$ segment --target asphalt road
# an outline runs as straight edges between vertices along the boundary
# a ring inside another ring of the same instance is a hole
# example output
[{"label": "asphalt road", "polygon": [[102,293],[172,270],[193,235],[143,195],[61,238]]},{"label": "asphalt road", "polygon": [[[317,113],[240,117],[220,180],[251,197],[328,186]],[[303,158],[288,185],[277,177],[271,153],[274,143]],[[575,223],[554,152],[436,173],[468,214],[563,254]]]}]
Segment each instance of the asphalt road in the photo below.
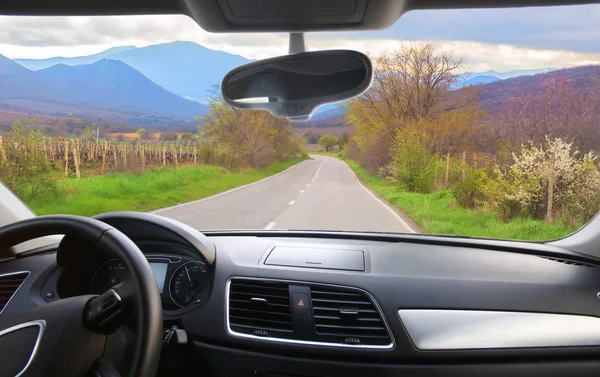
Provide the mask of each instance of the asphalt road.
[{"label": "asphalt road", "polygon": [[413,231],[401,217],[364,187],[360,183],[351,169],[343,162],[332,157],[315,155],[313,160],[304,161],[278,174],[254,183],[203,199],[155,211],[154,213],[180,221],[200,230],[249,229],[337,230],[354,231],[372,231],[405,233]]}]

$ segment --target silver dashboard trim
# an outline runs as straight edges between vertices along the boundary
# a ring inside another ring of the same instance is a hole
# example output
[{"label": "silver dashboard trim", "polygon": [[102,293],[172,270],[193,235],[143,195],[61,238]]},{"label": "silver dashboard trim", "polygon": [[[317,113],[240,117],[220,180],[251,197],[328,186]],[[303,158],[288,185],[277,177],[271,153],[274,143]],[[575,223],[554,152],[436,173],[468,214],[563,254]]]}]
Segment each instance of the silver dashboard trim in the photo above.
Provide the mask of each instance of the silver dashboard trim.
[{"label": "silver dashboard trim", "polygon": [[402,309],[397,312],[414,345],[421,350],[491,349],[504,348],[570,347],[585,346],[600,346],[600,318],[588,316],[526,312],[464,310],[428,310]]},{"label": "silver dashboard trim", "polygon": [[5,276],[9,276],[14,275],[26,273],[27,275],[19,286],[14,292],[11,296],[6,303],[3,308],[0,309],[0,316],[6,308],[7,308],[11,301],[16,295],[19,290],[24,284],[31,274],[31,271],[15,271],[17,272],[13,272],[0,274],[0,278]]},{"label": "silver dashboard trim", "polygon": [[[395,339],[384,314],[381,308],[373,296],[368,292],[360,288],[338,285],[313,282],[266,278],[261,278],[237,276],[231,276],[226,283],[226,295],[225,299],[226,311],[226,325],[228,334],[237,337],[263,341],[300,345],[342,348],[361,349],[388,350],[394,349],[395,345]],[[363,293],[371,300],[381,316],[382,320],[392,342],[387,345],[359,345],[343,344],[324,342],[299,340],[279,338],[263,337],[247,334],[237,332],[232,330],[230,326],[229,315],[229,305],[230,287],[232,279],[262,281],[269,281],[303,285],[316,285],[333,287],[351,289],[359,291]]]},{"label": "silver dashboard trim", "polygon": [[15,375],[15,377],[19,377],[22,376],[31,364],[36,355],[47,323],[43,320],[35,320],[28,322],[22,323],[0,331],[0,337],[13,332],[29,327],[38,326],[39,328],[38,335],[30,356],[26,364],[20,372]]}]

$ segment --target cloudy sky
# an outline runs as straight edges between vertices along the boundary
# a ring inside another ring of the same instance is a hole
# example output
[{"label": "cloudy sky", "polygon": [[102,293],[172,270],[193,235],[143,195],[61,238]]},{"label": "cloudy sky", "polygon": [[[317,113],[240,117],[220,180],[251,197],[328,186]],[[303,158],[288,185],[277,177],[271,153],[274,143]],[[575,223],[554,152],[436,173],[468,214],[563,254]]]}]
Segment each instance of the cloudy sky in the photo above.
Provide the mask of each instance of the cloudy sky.
[{"label": "cloudy sky", "polygon": [[[436,43],[443,49],[451,50],[465,57],[469,70],[479,72],[491,69],[502,71],[521,69],[554,67],[558,68],[587,64],[600,64],[600,5],[490,10],[476,10],[416,11],[407,13],[392,27],[386,30],[365,32],[321,33],[307,34],[308,49],[347,48],[378,54],[403,43],[419,41]],[[180,40],[196,42],[208,48],[221,50],[254,59],[286,54],[287,48],[287,36],[283,34],[213,34],[205,32],[192,20],[184,16],[52,17],[24,17],[0,16],[0,53],[10,58],[46,58],[56,56],[78,56],[96,53],[111,47],[126,45],[144,46]]]}]

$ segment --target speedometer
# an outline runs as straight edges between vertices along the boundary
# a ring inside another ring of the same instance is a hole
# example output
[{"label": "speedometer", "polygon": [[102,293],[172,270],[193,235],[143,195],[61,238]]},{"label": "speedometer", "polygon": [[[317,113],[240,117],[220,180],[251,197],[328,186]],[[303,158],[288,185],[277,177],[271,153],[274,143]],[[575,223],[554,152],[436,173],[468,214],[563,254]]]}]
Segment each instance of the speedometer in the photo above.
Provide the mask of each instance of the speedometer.
[{"label": "speedometer", "polygon": [[169,293],[174,303],[181,307],[186,306],[197,300],[203,299],[202,295],[206,290],[208,286],[208,272],[206,266],[203,262],[195,261],[191,261],[183,264],[177,268],[171,277],[169,285]]}]

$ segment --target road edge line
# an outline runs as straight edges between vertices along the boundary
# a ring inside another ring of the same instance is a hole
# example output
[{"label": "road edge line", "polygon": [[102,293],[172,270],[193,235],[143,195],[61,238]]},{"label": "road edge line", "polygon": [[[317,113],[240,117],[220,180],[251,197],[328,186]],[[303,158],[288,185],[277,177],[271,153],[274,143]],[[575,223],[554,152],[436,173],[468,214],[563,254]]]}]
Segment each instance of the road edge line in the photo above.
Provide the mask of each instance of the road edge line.
[{"label": "road edge line", "polygon": [[340,159],[341,163],[342,161],[352,173],[359,184],[369,195],[383,206],[395,216],[399,220],[402,225],[406,227],[410,231],[408,233],[417,234],[422,232],[418,232],[401,217],[401,216],[393,209],[397,207],[392,208],[390,203],[381,199],[372,192],[372,189],[366,187],[362,182],[354,170],[344,161]]},{"label": "road edge line", "polygon": [[311,160],[309,159],[300,162],[291,166],[280,172],[257,181],[253,182],[224,191],[207,197],[184,203],[179,204],[172,206],[153,210],[148,212],[155,214],[160,212],[198,203],[204,201],[216,198],[221,196],[238,190],[247,187],[260,183],[275,177],[284,173],[291,169]]}]

